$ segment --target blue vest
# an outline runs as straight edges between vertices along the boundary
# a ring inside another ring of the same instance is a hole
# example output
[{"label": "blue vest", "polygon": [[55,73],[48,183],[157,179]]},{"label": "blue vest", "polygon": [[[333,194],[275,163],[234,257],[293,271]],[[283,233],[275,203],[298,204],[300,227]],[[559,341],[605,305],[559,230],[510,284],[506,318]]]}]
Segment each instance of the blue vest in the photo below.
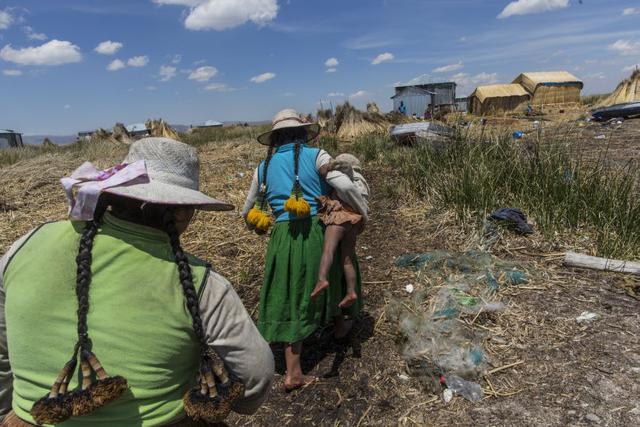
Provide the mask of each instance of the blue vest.
[{"label": "blue vest", "polygon": [[[267,200],[278,222],[300,218],[294,217],[290,218],[288,212],[284,210],[284,204],[291,195],[292,190],[295,179],[294,168],[294,142],[277,148],[270,161],[267,173],[267,190],[266,194]],[[304,199],[311,205],[311,216],[316,215],[318,204],[315,197],[330,194],[330,188],[319,174],[316,168],[316,160],[321,150],[301,144],[298,175],[303,192]],[[263,184],[264,160],[259,166],[259,183]]]}]

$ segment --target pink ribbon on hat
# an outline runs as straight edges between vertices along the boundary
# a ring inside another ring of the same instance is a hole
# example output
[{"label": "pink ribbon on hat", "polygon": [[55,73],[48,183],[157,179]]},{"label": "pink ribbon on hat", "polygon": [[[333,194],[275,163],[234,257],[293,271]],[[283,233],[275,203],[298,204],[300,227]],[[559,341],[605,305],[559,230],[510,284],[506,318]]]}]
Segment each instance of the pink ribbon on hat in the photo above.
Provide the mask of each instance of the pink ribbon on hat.
[{"label": "pink ribbon on hat", "polygon": [[[90,162],[86,162],[73,172],[70,177],[64,177],[60,181],[64,189],[70,206],[69,216],[71,220],[92,221],[101,191],[105,189],[129,184],[133,184],[148,181],[148,176],[144,159],[130,164],[124,163],[105,170],[99,170]],[[77,193],[74,197],[73,189],[77,187]]]}]

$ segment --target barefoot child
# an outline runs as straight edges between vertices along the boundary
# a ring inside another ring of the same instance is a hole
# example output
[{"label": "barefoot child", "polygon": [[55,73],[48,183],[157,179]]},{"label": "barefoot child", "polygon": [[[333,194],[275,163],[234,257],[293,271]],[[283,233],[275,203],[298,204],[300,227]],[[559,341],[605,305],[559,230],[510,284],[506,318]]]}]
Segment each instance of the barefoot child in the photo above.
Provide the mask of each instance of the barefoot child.
[{"label": "barefoot child", "polygon": [[[330,197],[322,196],[318,198],[320,205],[318,209],[318,216],[326,227],[323,251],[319,268],[318,280],[311,296],[313,300],[329,286],[327,276],[331,267],[336,249],[340,246],[340,261],[343,267],[347,286],[347,291],[345,296],[339,304],[340,309],[350,307],[357,299],[356,289],[357,275],[353,262],[356,244],[356,237],[362,230],[364,225],[368,219],[368,206],[356,206],[355,210],[348,202],[349,198],[337,191],[333,191]],[[369,198],[369,188],[367,182],[361,174],[361,165],[359,160],[351,154],[341,154],[333,161],[322,168],[320,173],[329,183],[339,171],[349,177],[360,191],[365,201]]]}]

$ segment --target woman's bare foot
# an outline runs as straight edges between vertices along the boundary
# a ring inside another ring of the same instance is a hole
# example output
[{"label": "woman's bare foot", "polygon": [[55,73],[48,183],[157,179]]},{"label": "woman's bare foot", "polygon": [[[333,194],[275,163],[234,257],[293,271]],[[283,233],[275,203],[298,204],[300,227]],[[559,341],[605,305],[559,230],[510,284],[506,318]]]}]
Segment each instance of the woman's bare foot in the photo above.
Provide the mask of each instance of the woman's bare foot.
[{"label": "woman's bare foot", "polygon": [[339,303],[339,307],[342,308],[347,308],[353,305],[357,300],[357,294],[354,292],[348,292],[341,302]]},{"label": "woman's bare foot", "polygon": [[314,376],[304,375],[295,378],[289,377],[287,373],[285,377],[284,384],[285,392],[290,392],[302,388],[319,381],[319,378]]},{"label": "woman's bare foot", "polygon": [[311,294],[311,299],[314,300],[325,290],[329,287],[329,282],[326,280],[318,280],[314,289]]}]

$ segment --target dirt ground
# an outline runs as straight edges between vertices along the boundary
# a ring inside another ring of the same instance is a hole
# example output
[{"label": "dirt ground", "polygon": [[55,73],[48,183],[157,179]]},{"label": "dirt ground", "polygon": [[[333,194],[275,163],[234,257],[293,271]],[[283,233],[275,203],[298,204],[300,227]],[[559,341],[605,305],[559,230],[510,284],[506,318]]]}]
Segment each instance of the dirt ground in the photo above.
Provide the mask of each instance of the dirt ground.
[{"label": "dirt ground", "polygon": [[[480,381],[486,398],[475,405],[458,397],[448,404],[425,390],[418,379],[409,377],[397,346],[397,325],[388,319],[387,308],[391,299],[409,299],[404,287],[411,282],[418,290],[425,285],[411,270],[395,268],[393,262],[400,254],[438,249],[461,250],[477,248],[477,231],[473,221],[462,222],[449,212],[437,212],[428,205],[388,201],[374,190],[393,177],[393,172],[372,164],[365,167],[373,189],[371,223],[358,242],[364,285],[365,309],[355,324],[353,344],[343,348],[332,341],[330,327],[309,338],[303,356],[307,372],[323,377],[319,383],[289,394],[284,394],[282,353],[276,349],[278,371],[271,395],[263,407],[253,416],[232,416],[227,422],[236,426],[288,425],[365,426],[410,425],[572,426],[591,425],[624,426],[640,425],[640,279],[626,275],[569,269],[562,265],[562,251],[583,247],[565,247],[561,241],[548,241],[537,235],[527,238],[504,234],[492,250],[497,257],[522,263],[535,273],[529,283],[499,291],[506,308],[501,314],[480,318],[476,324],[492,336],[483,343],[491,363],[490,372]],[[202,184],[206,192],[238,205],[236,213],[199,214],[185,238],[186,246],[197,255],[212,261],[215,268],[232,281],[250,313],[256,316],[266,238],[251,234],[243,228],[239,214],[255,166],[264,154],[261,147],[247,140],[202,146]],[[43,221],[63,218],[66,212],[65,201],[57,180],[82,163],[78,158],[53,154],[0,168],[0,252],[4,252],[12,241]],[[640,120],[625,129],[625,156],[638,158],[640,143]],[[123,155],[119,147],[108,156],[96,160],[100,166],[110,166]],[[584,311],[596,312],[600,317],[590,324],[578,324],[575,319]],[[586,146],[601,141],[584,136]],[[581,132],[599,132],[589,124]]]}]

